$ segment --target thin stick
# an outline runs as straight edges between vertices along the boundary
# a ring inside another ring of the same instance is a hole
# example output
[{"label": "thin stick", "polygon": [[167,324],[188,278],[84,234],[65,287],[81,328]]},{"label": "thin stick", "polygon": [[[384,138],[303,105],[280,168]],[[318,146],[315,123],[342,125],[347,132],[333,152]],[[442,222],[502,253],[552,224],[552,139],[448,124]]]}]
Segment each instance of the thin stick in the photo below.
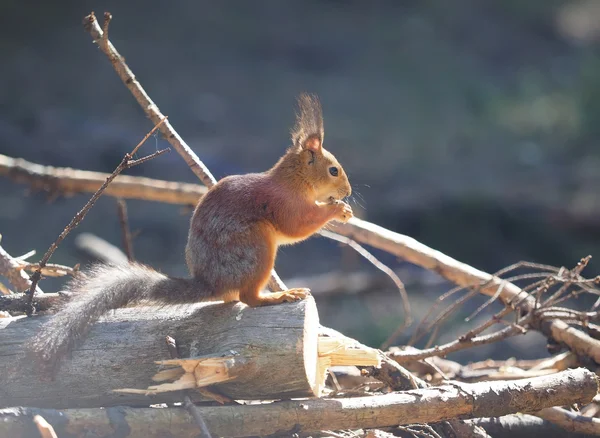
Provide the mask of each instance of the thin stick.
[{"label": "thin stick", "polygon": [[[131,153],[126,153],[121,162],[100,188],[94,194],[86,204],[75,216],[50,247],[45,254],[39,263],[39,268],[35,271],[31,277],[31,285],[29,291],[28,308],[27,312],[28,316],[32,314],[34,309],[31,305],[36,287],[41,278],[41,272],[59,245],[64,239],[74,228],[78,226],[85,216],[102,194],[105,189],[118,174],[134,165],[131,164],[133,156],[137,151],[145,142],[167,119],[164,118],[138,143]],[[152,154],[148,157],[156,157],[168,151],[168,149],[163,149]]]},{"label": "thin stick", "polygon": [[514,325],[512,325],[489,335],[476,337],[469,339],[461,338],[443,345],[415,352],[410,351],[406,352],[401,351],[391,353],[390,356],[399,363],[403,363],[423,359],[434,356],[445,356],[450,353],[469,348],[488,344],[500,341],[516,335],[523,334],[522,327]]},{"label": "thin stick", "polygon": [[123,248],[129,261],[130,262],[136,261],[135,260],[133,249],[132,238],[128,221],[127,207],[126,203],[123,199],[119,198],[117,201],[118,216],[122,234],[122,242]]},{"label": "thin stick", "polygon": [[[164,119],[164,116],[143,88],[122,57],[108,38],[108,29],[113,16],[109,13],[105,12],[103,27],[101,28],[93,12],[83,19],[84,28],[92,37],[94,41],[108,58],[119,77],[154,124]],[[193,172],[210,189],[217,181],[208,169],[179,135],[167,120],[161,127],[160,131],[171,145],[183,158]]]},{"label": "thin stick", "polygon": [[[112,19],[112,15],[105,11],[103,27],[100,27],[93,11],[83,19],[84,29],[91,35],[94,41],[108,58],[119,77],[151,120],[156,123],[164,118],[157,105],[152,101],[122,57],[108,38],[109,25]],[[167,120],[160,128],[161,132],[172,146],[179,153],[195,175],[209,188],[216,184],[216,180],[209,170]],[[271,291],[277,291],[288,289],[273,269],[268,286]]]},{"label": "thin stick", "polygon": [[348,245],[378,269],[386,274],[394,283],[398,289],[402,302],[405,320],[387,339],[380,348],[387,349],[402,332],[406,328],[412,324],[412,317],[410,304],[404,284],[392,269],[380,261],[362,246],[353,240],[330,231],[321,229],[320,234],[331,239]]}]

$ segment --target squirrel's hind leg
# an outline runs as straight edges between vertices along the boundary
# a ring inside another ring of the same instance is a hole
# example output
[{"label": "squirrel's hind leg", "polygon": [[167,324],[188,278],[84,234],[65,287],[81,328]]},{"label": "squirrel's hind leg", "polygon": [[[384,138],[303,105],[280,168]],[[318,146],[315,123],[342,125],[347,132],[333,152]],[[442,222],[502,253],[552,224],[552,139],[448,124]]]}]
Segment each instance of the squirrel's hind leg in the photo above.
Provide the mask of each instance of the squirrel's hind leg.
[{"label": "squirrel's hind leg", "polygon": [[261,294],[262,290],[267,284],[274,266],[277,247],[275,241],[273,232],[270,224],[263,223],[255,229],[250,240],[255,239],[255,242],[249,242],[249,246],[254,251],[255,263],[250,275],[244,279],[239,291],[239,300],[251,307],[279,304],[279,303],[297,301],[306,298],[310,293],[309,289],[303,288],[292,289],[285,291]]},{"label": "squirrel's hind leg", "polygon": [[306,298],[310,293],[310,289],[306,288],[295,288],[284,291],[262,294],[259,292],[247,293],[250,291],[243,291],[240,295],[240,301],[241,301],[252,307],[272,305],[288,302],[298,301]]}]

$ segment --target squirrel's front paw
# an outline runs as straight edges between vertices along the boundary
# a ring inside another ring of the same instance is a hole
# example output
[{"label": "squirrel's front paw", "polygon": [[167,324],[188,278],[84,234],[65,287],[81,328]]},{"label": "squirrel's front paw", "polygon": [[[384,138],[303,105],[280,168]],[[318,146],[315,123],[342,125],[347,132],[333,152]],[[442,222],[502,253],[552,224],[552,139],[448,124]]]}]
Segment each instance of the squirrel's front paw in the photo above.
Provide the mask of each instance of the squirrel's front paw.
[{"label": "squirrel's front paw", "polygon": [[336,211],[336,215],[335,213],[334,219],[340,222],[345,223],[349,221],[353,217],[353,213],[352,209],[348,203],[342,201],[336,200],[334,204]]}]

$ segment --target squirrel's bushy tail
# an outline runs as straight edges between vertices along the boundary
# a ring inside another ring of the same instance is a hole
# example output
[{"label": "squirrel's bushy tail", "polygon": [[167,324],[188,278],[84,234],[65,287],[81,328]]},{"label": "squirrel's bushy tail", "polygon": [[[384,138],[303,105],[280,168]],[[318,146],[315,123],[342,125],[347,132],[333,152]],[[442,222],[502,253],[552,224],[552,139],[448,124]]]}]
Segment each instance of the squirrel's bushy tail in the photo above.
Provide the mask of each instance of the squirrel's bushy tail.
[{"label": "squirrel's bushy tail", "polygon": [[131,303],[145,300],[166,301],[172,304],[201,301],[202,297],[210,295],[196,280],[169,277],[141,264],[132,263],[124,265],[95,265],[84,273],[80,272],[64,289],[72,298],[43,326],[38,334],[33,338],[31,346],[32,353],[37,357],[43,370],[52,373],[59,362],[81,338],[85,337],[92,324],[108,311],[122,307]]}]

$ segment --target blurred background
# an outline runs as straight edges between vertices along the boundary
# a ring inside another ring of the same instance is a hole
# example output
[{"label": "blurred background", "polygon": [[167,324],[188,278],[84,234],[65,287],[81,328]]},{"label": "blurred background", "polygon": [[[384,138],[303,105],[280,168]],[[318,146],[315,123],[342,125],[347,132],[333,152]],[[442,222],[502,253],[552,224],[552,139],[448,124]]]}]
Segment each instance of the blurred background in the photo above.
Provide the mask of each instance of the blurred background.
[{"label": "blurred background", "polygon": [[[325,144],[345,166],[357,195],[356,215],[416,239],[455,258],[491,273],[520,260],[572,267],[585,254],[600,255],[600,201],[596,195],[600,174],[600,2],[549,0],[360,1],[356,0],[123,2],[65,1],[56,3],[7,1],[0,4],[0,153],[48,165],[110,172],[152,126],[82,26],[81,19],[92,10],[113,12],[110,38],[152,98],[187,142],[217,177],[268,169],[284,152],[294,117],[294,99],[302,90],[319,94],[324,108],[326,132]],[[377,347],[403,319],[402,306],[392,282],[350,250],[323,238],[281,249],[276,267],[288,284],[313,286],[323,323]],[[15,257],[35,248],[37,261],[88,197],[53,198],[0,179],[0,230],[3,247]],[[170,274],[185,275],[184,249],[191,210],[156,203],[127,201],[137,259]],[[76,231],[62,244],[51,261],[70,265],[92,261],[74,244],[76,235],[88,231],[118,246],[121,239],[115,199],[103,197]],[[417,320],[450,285],[434,275],[382,253],[372,252],[397,271],[406,285]],[[546,353],[542,337],[534,334],[453,355],[454,359],[537,357]],[[173,151],[127,173],[177,181],[197,182],[183,160]],[[474,300],[450,322],[439,341],[448,341],[467,329],[463,319],[483,301]],[[168,145],[156,136],[141,149],[146,154]],[[39,285],[47,292],[60,290],[61,280],[45,280]],[[600,272],[593,260],[588,276]]]}]

